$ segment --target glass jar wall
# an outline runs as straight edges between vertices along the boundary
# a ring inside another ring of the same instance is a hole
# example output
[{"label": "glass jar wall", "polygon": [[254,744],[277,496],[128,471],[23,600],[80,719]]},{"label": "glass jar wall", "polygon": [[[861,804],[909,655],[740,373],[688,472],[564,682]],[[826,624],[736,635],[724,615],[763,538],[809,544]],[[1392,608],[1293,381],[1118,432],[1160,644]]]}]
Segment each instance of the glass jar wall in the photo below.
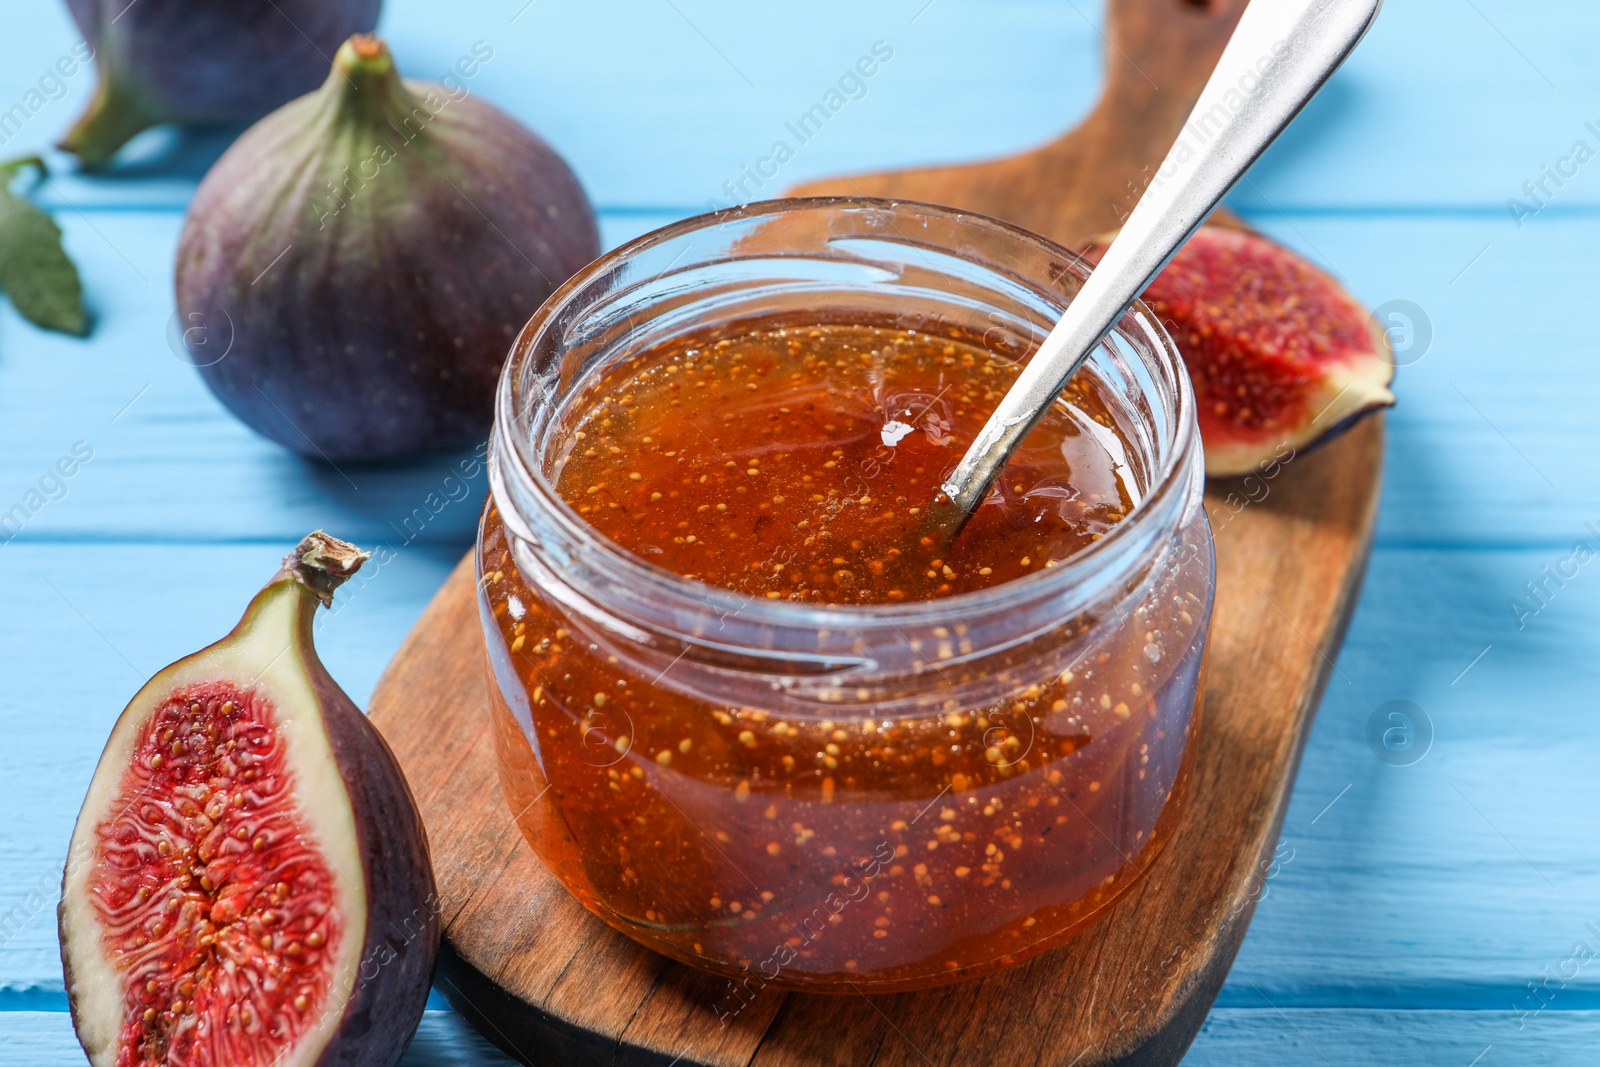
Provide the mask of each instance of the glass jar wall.
[{"label": "glass jar wall", "polygon": [[[756,595],[677,574],[607,539],[560,488],[559,472],[602,406],[622,400],[597,384],[683,336],[720,330],[734,340],[753,323],[876,323],[985,354],[946,375],[1004,373],[1026,357],[1069,301],[1085,271],[1080,260],[1036,236],[985,218],[922,205],[861,200],[778,201],[689,220],[617,249],[568,283],[522,331],[502,380],[478,562],[502,787],[524,834],[552,871],[591,910],[643,945],[731,978],[724,1013],[765,984],[821,990],[914,988],[979,975],[1057,945],[1134,881],[1159,847],[1181,795],[1212,596],[1213,564],[1192,395],[1171,341],[1143,307],[1133,309],[1082,372],[1115,432],[1116,467],[1132,508],[1084,547],[1001,584],[933,599],[859,605]],[[736,444],[737,424],[704,435],[719,457]],[[862,500],[882,476],[855,460]],[[733,537],[718,553],[756,551]],[[826,497],[811,542],[825,537]]]}]

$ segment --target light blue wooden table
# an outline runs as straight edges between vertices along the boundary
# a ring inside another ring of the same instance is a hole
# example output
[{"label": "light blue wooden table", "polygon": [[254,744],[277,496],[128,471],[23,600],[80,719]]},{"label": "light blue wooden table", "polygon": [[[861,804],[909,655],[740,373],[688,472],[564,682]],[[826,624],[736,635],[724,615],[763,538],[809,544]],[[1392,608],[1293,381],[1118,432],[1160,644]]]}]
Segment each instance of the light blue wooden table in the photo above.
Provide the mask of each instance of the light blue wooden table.
[{"label": "light blue wooden table", "polygon": [[[1481,1065],[1600,1063],[1600,624],[1600,561],[1581,567],[1537,613],[1518,617],[1510,603],[1585,540],[1600,550],[1600,331],[1595,318],[1600,232],[1600,160],[1585,164],[1519,225],[1506,204],[1582,141],[1600,151],[1600,7],[1586,0],[1393,0],[1363,47],[1232,201],[1256,225],[1335,270],[1368,305],[1407,300],[1426,316],[1427,355],[1400,371],[1378,538],[1363,596],[1305,756],[1275,871],[1234,970],[1187,1063]],[[448,460],[343,475],[293,459],[233,421],[167,346],[172,256],[185,204],[221,140],[141,140],[122,177],[87,181],[62,164],[44,191],[82,268],[99,326],[87,343],[41,334],[0,308],[0,512],[22,498],[56,460],[84,441],[94,456],[0,553],[0,1064],[81,1063],[65,1009],[54,922],[55,884],[82,792],[113,718],[146,675],[223,634],[293,540],[315,526],[398,554],[319,634],[329,667],[359,701],[471,537],[477,500],[450,505],[409,544],[399,525],[443,479]],[[473,88],[538,129],[570,159],[600,209],[608,245],[703,208],[877,40],[895,51],[868,88],[787,164],[775,184],[844,171],[973,157],[1028,147],[1078,120],[1099,84],[1096,0],[833,0],[765,5],[720,0],[389,0],[382,26],[408,75],[436,76],[480,39],[495,49]],[[0,38],[0,111],[15,103],[77,39],[60,3],[9,3]],[[1410,767],[1381,762],[1365,740],[1369,717],[1389,700],[1412,700],[1432,720],[1432,749]],[[436,999],[407,1064],[505,1063]],[[0,149],[0,159],[45,147],[68,123],[91,89],[83,74]]]}]

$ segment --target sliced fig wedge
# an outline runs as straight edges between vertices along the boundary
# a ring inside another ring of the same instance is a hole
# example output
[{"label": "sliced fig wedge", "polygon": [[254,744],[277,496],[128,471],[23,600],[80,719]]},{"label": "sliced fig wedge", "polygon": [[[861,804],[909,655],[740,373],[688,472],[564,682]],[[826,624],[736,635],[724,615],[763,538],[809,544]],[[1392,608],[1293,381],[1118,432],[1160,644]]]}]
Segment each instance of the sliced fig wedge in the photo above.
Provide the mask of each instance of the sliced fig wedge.
[{"label": "sliced fig wedge", "polygon": [[[1368,311],[1329,275],[1293,252],[1255,233],[1210,223],[1199,230],[1142,295],[1176,342],[1193,381],[1208,476],[1221,477],[1247,474],[1265,462],[1282,460],[1284,447],[1301,452],[1340,433],[1369,412],[1395,404],[1389,387],[1395,369],[1387,337]],[[1095,260],[1109,241],[1086,251]]]},{"label": "sliced fig wedge", "polygon": [[64,970],[78,1038],[95,1067],[172,1064],[214,1067],[394,1064],[404,1052],[424,1008],[441,926],[424,829],[399,766],[382,738],[323,668],[312,645],[312,617],[368,555],[318,531],[301,542],[226,638],[161,670],[136,694],[113,727],[74,830],[58,913]]}]

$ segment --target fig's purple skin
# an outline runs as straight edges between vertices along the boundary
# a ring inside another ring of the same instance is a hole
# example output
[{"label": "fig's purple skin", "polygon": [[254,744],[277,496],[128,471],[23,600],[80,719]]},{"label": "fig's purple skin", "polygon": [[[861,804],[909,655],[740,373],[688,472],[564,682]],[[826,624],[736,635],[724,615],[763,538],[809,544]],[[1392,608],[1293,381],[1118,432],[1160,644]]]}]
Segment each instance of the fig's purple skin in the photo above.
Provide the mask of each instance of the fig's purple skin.
[{"label": "fig's purple skin", "polygon": [[[297,452],[331,461],[389,458],[461,447],[482,441],[489,428],[498,373],[516,333],[550,293],[600,252],[593,210],[572,171],[543,140],[463,87],[401,80],[382,41],[360,36],[342,46],[323,88],[272,113],[244,134],[207,174],[189,210],[176,259],[178,311],[210,324],[228,354],[194,359],[204,379],[221,401],[251,428]],[[479,43],[479,62],[494,53]]]},{"label": "fig's purple skin", "polygon": [[318,603],[330,606],[334,590],[354,573],[368,555],[319,531],[308,536],[287,558],[272,585],[288,580],[315,595],[300,597],[291,652],[316,695],[326,732],[352,807],[368,907],[365,941],[355,979],[355,993],[346,1005],[336,1033],[318,1060],[318,1067],[346,1067],[397,1063],[404,1053],[422,1015],[431,985],[442,930],[441,910],[424,825],[408,783],[388,743],[322,665],[313,647],[313,620]]},{"label": "fig's purple skin", "polygon": [[142,130],[167,121],[191,125],[250,122],[318,86],[338,45],[354,33],[369,32],[377,23],[382,0],[94,0],[68,0],[69,10],[88,44],[95,49],[99,84],[90,106],[59,146],[78,155],[86,168],[103,167],[122,145]]},{"label": "fig's purple skin", "polygon": [[[346,899],[363,903],[365,917],[344,916],[344,928],[364,931],[347,964],[329,974],[329,1005],[338,1021],[288,1049],[263,1029],[258,1063],[326,1067],[391,1067],[400,1060],[424,1011],[441,935],[441,909],[422,820],[400,766],[384,739],[326,671],[313,647],[313,618],[319,605],[331,603],[334,590],[357,571],[369,554],[318,531],[307,536],[253,600],[236,628],[220,641],[163,669],[135,696],[114,727],[73,835],[58,914],[65,983],[78,1036],[94,1067],[116,1062],[125,1019],[122,990],[93,987],[117,970],[106,958],[105,932],[84,889],[96,854],[109,787],[122,778],[130,742],[175,686],[210,678],[226,682],[242,675],[262,684],[278,702],[279,730],[289,718],[314,726],[320,740],[304,752],[291,748],[290,764],[303,795],[330,800],[329,780],[338,781],[336,803],[347,803],[355,840],[326,840],[329,851],[360,867],[359,887],[352,884]],[[252,1005],[223,1003],[210,1006],[219,1013]],[[285,674],[299,680],[284,685]]]}]

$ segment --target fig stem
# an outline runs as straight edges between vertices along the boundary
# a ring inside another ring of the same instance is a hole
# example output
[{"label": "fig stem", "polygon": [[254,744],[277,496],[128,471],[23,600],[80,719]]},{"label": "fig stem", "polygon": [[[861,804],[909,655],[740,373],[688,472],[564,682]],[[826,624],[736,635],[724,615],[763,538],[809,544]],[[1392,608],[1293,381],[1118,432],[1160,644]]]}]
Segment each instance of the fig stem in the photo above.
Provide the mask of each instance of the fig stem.
[{"label": "fig stem", "polygon": [[354,34],[341,45],[334,58],[334,69],[358,87],[366,80],[385,81],[396,73],[393,58],[384,41],[373,34]]},{"label": "fig stem", "polygon": [[99,82],[92,100],[85,111],[58,143],[57,147],[76,155],[85,170],[102,169],[121,147],[139,133],[159,123],[161,118],[134,95],[120,88],[113,74],[103,64],[99,69]]},{"label": "fig stem", "polygon": [[392,122],[411,115],[418,103],[404,85],[388,48],[383,39],[371,34],[354,34],[337,50],[324,92],[331,91],[340,113],[345,117],[365,122]]},{"label": "fig stem", "polygon": [[335,590],[359,570],[362,565],[372,554],[361,550],[354,545],[317,530],[307,535],[283,561],[281,574],[290,577],[314,594],[324,606],[331,606]]}]

